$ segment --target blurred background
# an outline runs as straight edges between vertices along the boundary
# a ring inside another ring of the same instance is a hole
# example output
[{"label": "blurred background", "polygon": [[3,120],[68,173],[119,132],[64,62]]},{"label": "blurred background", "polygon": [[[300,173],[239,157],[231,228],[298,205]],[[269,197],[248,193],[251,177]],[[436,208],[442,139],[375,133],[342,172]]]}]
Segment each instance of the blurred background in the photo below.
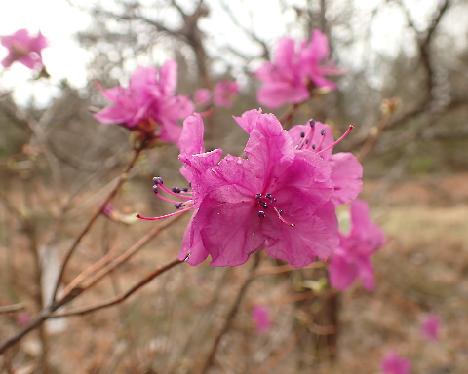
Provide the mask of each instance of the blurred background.
[{"label": "blurred background", "polygon": [[[468,207],[468,23],[468,3],[463,0],[238,0],[142,0],[138,1],[94,0],[18,0],[0,2],[0,35],[10,34],[22,27],[42,31],[51,44],[43,53],[50,79],[32,79],[30,71],[20,65],[0,72],[0,306],[21,302],[21,313],[0,314],[0,341],[15,333],[35,315],[52,288],[61,256],[108,191],[130,158],[131,144],[124,128],[99,125],[92,114],[105,104],[97,88],[125,84],[137,65],[160,65],[169,57],[178,62],[178,93],[192,95],[197,88],[211,88],[221,79],[236,79],[242,90],[231,108],[217,108],[207,122],[207,148],[220,147],[230,154],[240,154],[247,139],[231,118],[259,105],[255,96],[258,83],[251,73],[272,56],[278,38],[288,35],[300,40],[307,38],[313,28],[320,28],[330,39],[333,59],[343,72],[336,91],[316,97],[294,114],[296,124],[312,118],[331,124],[339,133],[352,123],[358,128],[339,147],[343,150],[365,153],[365,198],[370,204],[376,221],[386,231],[387,243],[374,257],[377,286],[372,294],[358,285],[338,296],[322,288],[320,271],[314,269],[261,276],[253,282],[230,329],[222,341],[212,373],[376,373],[381,359],[389,350],[398,352],[412,360],[414,373],[465,373],[468,366]],[[211,268],[206,264],[196,268],[180,265],[117,307],[84,317],[51,321],[0,359],[5,373],[191,373],[199,370],[250,266],[232,269]],[[167,212],[167,208],[152,197],[151,176],[162,175],[172,184],[182,184],[175,147],[166,145],[147,151],[113,205],[118,223],[102,217],[81,245],[64,280],[70,281],[81,271],[110,251],[121,252],[148,232],[154,224],[127,219],[136,212]],[[138,255],[73,305],[89,305],[121,293],[143,275],[177,256],[186,218],[145,246]],[[421,320],[431,312],[441,316],[441,336],[437,342],[426,342],[420,335]],[[269,311],[272,327],[264,334],[257,334],[250,312],[259,303]],[[288,107],[276,109],[275,114],[282,115]],[[261,266],[272,267],[266,258]]]}]

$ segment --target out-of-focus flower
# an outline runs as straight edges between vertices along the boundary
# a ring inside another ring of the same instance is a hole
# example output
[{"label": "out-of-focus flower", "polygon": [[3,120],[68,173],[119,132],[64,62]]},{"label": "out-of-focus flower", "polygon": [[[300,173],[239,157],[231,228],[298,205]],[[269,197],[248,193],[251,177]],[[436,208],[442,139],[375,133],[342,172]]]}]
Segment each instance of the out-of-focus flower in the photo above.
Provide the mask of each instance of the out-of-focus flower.
[{"label": "out-of-focus flower", "polygon": [[[155,178],[154,190],[161,199],[175,204],[178,211],[159,217],[140,217],[144,219],[157,220],[191,209],[194,213],[185,234],[179,259],[188,258],[190,264],[197,265],[211,255],[213,266],[234,266],[242,264],[257,250],[264,249],[269,256],[283,260],[295,267],[306,266],[318,258],[324,259],[330,257],[339,244],[339,240],[334,202],[335,187],[332,177],[331,149],[345,136],[334,142],[332,136],[322,129],[315,135],[312,124],[304,135],[298,134],[297,142],[294,133],[284,130],[275,115],[265,114],[258,110],[251,110],[236,118],[236,122],[250,135],[242,158],[228,155],[221,159],[221,150],[217,149],[211,152],[205,152],[203,144],[203,121],[199,115],[191,116],[185,120],[179,143],[181,152],[179,158],[185,166],[180,170],[192,187],[168,189],[159,177]],[[306,143],[316,139],[318,144],[315,148]]]},{"label": "out-of-focus flower", "polygon": [[159,69],[152,67],[139,67],[133,74],[130,81],[129,87],[117,87],[101,91],[103,95],[111,104],[96,114],[98,121],[105,124],[116,124],[133,131],[137,131],[150,139],[156,138],[168,142],[176,142],[181,130],[177,122],[193,112],[193,104],[186,96],[176,95],[176,64],[175,60],[169,60]]},{"label": "out-of-focus flower", "polygon": [[394,352],[389,352],[391,353],[386,354],[384,358],[382,359],[381,364],[381,372],[384,374],[409,374],[411,370],[411,362],[407,359],[401,356]]},{"label": "out-of-focus flower", "polygon": [[333,255],[330,266],[330,273],[331,283],[333,287],[339,290],[346,290],[358,277],[363,283],[364,287],[370,290],[374,288],[374,279],[371,260],[372,255],[384,242],[384,235],[380,228],[372,222],[370,215],[368,206],[365,202],[356,200],[351,205],[351,232],[347,235],[340,235],[340,245]]},{"label": "out-of-focus flower", "polygon": [[40,32],[35,36],[30,35],[26,29],[21,29],[10,35],[0,37],[1,44],[8,49],[8,54],[2,61],[2,65],[5,67],[10,67],[13,63],[17,61],[31,69],[39,69],[43,68],[42,54],[42,50],[47,47],[48,44],[46,39]]},{"label": "out-of-focus flower", "polygon": [[224,107],[228,108],[232,106],[234,100],[239,92],[239,88],[237,82],[228,80],[224,80],[216,83],[214,91],[214,102],[216,106]]},{"label": "out-of-focus flower", "polygon": [[304,41],[297,47],[293,38],[283,38],[279,42],[272,62],[266,62],[255,72],[257,79],[263,82],[257,94],[257,98],[259,102],[270,107],[275,108],[287,103],[299,103],[304,101],[310,97],[311,91],[315,88],[322,88],[330,90],[335,88],[335,84],[327,79],[326,76],[331,75],[335,75],[339,73],[335,67],[329,63],[330,52],[327,37],[318,30],[313,30],[312,35],[309,41]]},{"label": "out-of-focus flower", "polygon": [[266,332],[270,329],[271,325],[271,321],[270,317],[269,312],[264,306],[260,305],[254,305],[253,309],[252,310],[252,318],[254,322],[255,326],[257,332],[261,334]]},{"label": "out-of-focus flower", "polygon": [[31,316],[29,313],[25,312],[21,312],[17,314],[16,319],[17,322],[20,327],[24,327],[29,324],[29,323],[31,320]]},{"label": "out-of-focus flower", "polygon": [[424,337],[432,341],[437,341],[439,337],[440,325],[440,318],[438,315],[432,314],[427,316],[426,316],[421,325],[421,331]]},{"label": "out-of-focus flower", "polygon": [[209,104],[211,100],[212,97],[211,90],[202,88],[195,91],[194,96],[194,100],[195,104],[202,106]]}]

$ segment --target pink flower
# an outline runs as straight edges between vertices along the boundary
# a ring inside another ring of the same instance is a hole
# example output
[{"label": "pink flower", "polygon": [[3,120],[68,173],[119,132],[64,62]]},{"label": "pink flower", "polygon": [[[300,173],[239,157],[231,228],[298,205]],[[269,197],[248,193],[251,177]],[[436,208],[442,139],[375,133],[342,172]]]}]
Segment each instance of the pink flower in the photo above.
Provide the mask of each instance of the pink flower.
[{"label": "pink flower", "polygon": [[411,370],[411,364],[409,360],[393,352],[389,352],[391,353],[386,354],[384,358],[382,359],[381,364],[381,370],[383,374],[409,374]]},{"label": "pink flower", "polygon": [[130,81],[129,87],[117,87],[101,91],[103,95],[112,104],[96,114],[97,120],[105,124],[117,124],[132,131],[138,131],[147,137],[160,139],[169,142],[176,142],[181,130],[177,123],[178,119],[183,119],[193,111],[193,106],[190,100],[185,96],[175,94],[176,88],[176,64],[175,60],[169,60],[159,69],[152,67],[139,67],[133,74]]},{"label": "pink flower", "polygon": [[224,80],[216,83],[214,91],[214,102],[216,106],[226,107],[227,108],[231,107],[235,98],[239,92],[239,88],[237,83],[234,81]]},{"label": "pink flower", "polygon": [[17,61],[31,69],[39,69],[43,67],[42,54],[42,50],[47,47],[47,40],[40,32],[35,36],[30,35],[26,29],[21,29],[10,35],[0,37],[1,44],[8,49],[8,54],[2,61],[2,65],[7,68]]},{"label": "pink flower", "polygon": [[440,323],[440,317],[437,315],[431,314],[433,315],[428,315],[423,321],[421,327],[421,329],[423,336],[429,340],[433,341],[437,341],[439,337]]},{"label": "pink flower", "polygon": [[326,79],[325,76],[338,73],[337,69],[333,66],[327,63],[330,54],[327,37],[318,30],[314,30],[309,42],[303,41],[297,48],[292,38],[283,38],[279,42],[272,62],[266,62],[255,72],[256,76],[263,84],[258,91],[257,98],[259,102],[270,107],[275,108],[287,103],[298,103],[303,102],[310,97],[311,91],[314,87],[331,89],[335,88],[335,84]]},{"label": "pink flower", "polygon": [[363,283],[364,287],[370,290],[374,288],[374,280],[371,259],[372,254],[384,243],[384,234],[371,220],[368,206],[365,202],[356,200],[351,205],[351,232],[347,235],[340,235],[340,245],[333,255],[330,266],[330,273],[331,283],[333,287],[339,290],[345,290],[359,277]]},{"label": "pink flower", "polygon": [[196,104],[201,106],[209,104],[212,95],[210,90],[206,89],[199,89],[195,91],[194,96],[194,100]]},{"label": "pink flower", "polygon": [[289,132],[284,130],[274,115],[264,114],[259,111],[249,111],[236,120],[240,126],[247,130],[250,136],[244,151],[245,158],[228,155],[221,160],[221,149],[205,153],[203,145],[203,122],[199,115],[189,117],[185,120],[179,143],[181,151],[179,158],[184,164],[182,173],[191,185],[191,191],[187,188],[169,189],[157,178],[154,187],[158,196],[169,202],[174,203],[179,210],[161,217],[140,217],[145,219],[158,220],[192,209],[194,213],[185,234],[179,259],[186,259],[191,265],[197,265],[211,255],[213,266],[235,266],[245,263],[251,254],[263,248],[270,257],[283,260],[296,267],[306,266],[318,257],[323,259],[329,257],[338,244],[337,222],[332,198],[333,190],[331,163],[322,157],[320,153],[298,148]]},{"label": "pink flower", "polygon": [[332,201],[336,205],[349,203],[357,198],[362,189],[362,183],[363,169],[361,164],[353,154],[349,153],[340,153],[332,154],[334,145],[342,141],[349,133],[352,129],[352,125],[338,140],[334,141],[332,131],[329,126],[316,121],[311,120],[307,125],[296,125],[289,131],[292,137],[294,142],[299,149],[320,154],[322,158],[330,162],[332,170],[333,192]]},{"label": "pink flower", "polygon": [[261,334],[266,332],[270,329],[271,325],[271,322],[268,310],[263,306],[259,305],[254,305],[253,309],[252,310],[252,317],[254,321],[255,325],[256,331]]}]

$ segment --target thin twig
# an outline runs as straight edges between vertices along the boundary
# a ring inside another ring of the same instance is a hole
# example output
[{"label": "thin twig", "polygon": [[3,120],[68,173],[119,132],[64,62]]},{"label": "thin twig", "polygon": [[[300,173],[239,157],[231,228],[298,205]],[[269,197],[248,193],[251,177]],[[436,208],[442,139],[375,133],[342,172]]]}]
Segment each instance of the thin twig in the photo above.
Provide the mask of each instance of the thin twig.
[{"label": "thin twig", "polygon": [[82,240],[90,230],[100,215],[104,207],[113,199],[128,177],[128,174],[135,165],[145,145],[143,145],[135,149],[133,157],[128,165],[119,177],[116,184],[90,219],[78,237],[74,241],[66,253],[61,265],[59,274],[52,297],[52,303],[55,303],[60,285],[63,279],[68,263]]},{"label": "thin twig", "polygon": [[48,318],[66,318],[70,317],[83,316],[104,309],[114,306],[123,302],[133,294],[141,288],[159,276],[178,265],[184,262],[184,261],[176,259],[164,266],[151,273],[137,283],[127,291],[121,295],[118,296],[100,304],[89,307],[86,307],[65,313],[58,314],[49,316]]},{"label": "thin twig", "polygon": [[0,307],[0,315],[3,314],[15,313],[20,311],[24,310],[24,306],[20,303],[16,304],[9,305],[1,306]]},{"label": "thin twig", "polygon": [[[58,299],[56,302],[42,310],[30,323],[15,335],[8,339],[0,345],[0,355],[4,354],[9,349],[18,343],[19,343],[22,338],[39,327],[56,311],[76,298],[91,287],[84,289],[78,287],[74,287]],[[145,235],[145,240],[141,240],[137,242],[139,248],[146,244],[158,235]],[[169,228],[168,227],[177,220],[173,219],[169,225],[164,226],[164,229]],[[159,230],[159,234],[163,230]]]},{"label": "thin twig", "polygon": [[238,292],[234,302],[231,307],[227,315],[221,328],[216,336],[209,354],[205,362],[201,371],[203,373],[207,373],[209,369],[213,366],[220,343],[225,334],[229,331],[236,316],[239,310],[243,300],[250,285],[255,278],[255,272],[258,267],[260,260],[259,254],[257,253],[254,258],[254,262],[251,268],[248,276],[240,288]]}]

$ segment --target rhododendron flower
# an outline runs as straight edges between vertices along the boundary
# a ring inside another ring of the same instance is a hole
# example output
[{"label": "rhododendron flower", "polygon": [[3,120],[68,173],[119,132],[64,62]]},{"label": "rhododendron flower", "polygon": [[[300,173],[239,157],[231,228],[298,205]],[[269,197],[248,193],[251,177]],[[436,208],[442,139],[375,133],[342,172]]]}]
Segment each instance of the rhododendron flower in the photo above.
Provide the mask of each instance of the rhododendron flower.
[{"label": "rhododendron flower", "polygon": [[265,62],[255,73],[257,79],[261,81],[262,85],[258,91],[257,98],[259,102],[270,107],[275,108],[287,103],[299,103],[304,101],[310,97],[313,88],[324,88],[331,89],[335,88],[334,83],[324,78],[328,75],[337,74],[338,70],[328,62],[330,56],[330,52],[327,37],[318,30],[313,30],[310,41],[303,41],[300,45],[296,46],[295,41],[291,38],[283,38],[279,42],[272,62]]},{"label": "rhododendron flower", "polygon": [[440,323],[440,317],[436,315],[428,315],[423,321],[421,327],[421,329],[423,336],[429,340],[433,341],[437,341],[439,337]]},{"label": "rhododendron flower", "polygon": [[177,123],[178,119],[183,119],[193,111],[193,106],[190,100],[185,96],[175,94],[176,88],[176,64],[175,60],[169,60],[159,69],[152,67],[140,67],[133,73],[128,87],[117,87],[101,91],[103,95],[112,104],[96,114],[98,121],[105,124],[117,124],[132,131],[137,131],[149,138],[157,138],[169,142],[176,142],[181,130]]},{"label": "rhododendron flower", "polygon": [[332,131],[329,126],[316,121],[311,120],[307,125],[296,125],[289,131],[297,148],[303,150],[320,154],[323,159],[327,160],[331,163],[332,173],[331,178],[333,182],[333,191],[332,200],[335,205],[350,203],[358,196],[362,189],[362,183],[363,169],[361,164],[353,154],[345,152],[333,154],[333,146],[349,134],[352,128],[351,125],[348,129],[340,138],[334,141]]},{"label": "rhododendron flower", "polygon": [[194,96],[194,100],[195,104],[200,105],[200,106],[207,105],[211,100],[212,95],[210,90],[208,89],[199,89],[195,91]]},{"label": "rhododendron flower", "polygon": [[271,321],[270,316],[268,311],[264,306],[260,305],[254,305],[254,306],[252,310],[252,318],[254,322],[256,330],[259,334],[264,333],[270,329],[271,325]]},{"label": "rhododendron flower", "polygon": [[139,217],[154,220],[165,218],[193,208],[194,213],[185,234],[179,259],[187,259],[191,265],[197,265],[211,255],[213,266],[233,266],[242,264],[257,250],[264,249],[269,256],[283,260],[296,267],[306,266],[317,258],[329,258],[339,242],[336,216],[333,200],[332,164],[324,155],[336,142],[316,152],[295,144],[290,132],[284,130],[274,115],[264,114],[259,111],[249,111],[236,120],[250,135],[242,158],[228,155],[221,159],[221,149],[205,153],[203,145],[203,120],[198,114],[185,119],[179,143],[181,153],[179,157],[183,164],[182,173],[190,184],[192,190],[178,188],[170,189],[157,177],[154,188],[161,199],[175,204],[178,211],[159,217]]},{"label": "rhododendron flower", "polygon": [[411,370],[411,364],[409,360],[393,352],[389,352],[391,353],[386,354],[384,358],[382,359],[381,364],[381,370],[383,374],[409,374]]},{"label": "rhododendron flower", "polygon": [[340,235],[340,245],[333,255],[330,268],[331,285],[338,290],[346,290],[358,277],[363,283],[364,287],[370,290],[374,288],[374,280],[371,259],[372,254],[384,243],[384,233],[371,220],[368,206],[365,202],[356,200],[351,205],[351,232],[347,235]]},{"label": "rhododendron flower", "polygon": [[8,54],[2,61],[2,65],[7,68],[17,61],[31,69],[39,69],[43,67],[42,54],[42,50],[47,47],[47,40],[40,32],[35,36],[30,35],[26,29],[21,29],[10,35],[0,37],[1,44],[8,49]]},{"label": "rhododendron flower", "polygon": [[237,82],[228,80],[224,80],[216,83],[214,91],[214,102],[216,106],[226,107],[227,108],[231,107],[235,98],[239,92],[239,88]]}]

